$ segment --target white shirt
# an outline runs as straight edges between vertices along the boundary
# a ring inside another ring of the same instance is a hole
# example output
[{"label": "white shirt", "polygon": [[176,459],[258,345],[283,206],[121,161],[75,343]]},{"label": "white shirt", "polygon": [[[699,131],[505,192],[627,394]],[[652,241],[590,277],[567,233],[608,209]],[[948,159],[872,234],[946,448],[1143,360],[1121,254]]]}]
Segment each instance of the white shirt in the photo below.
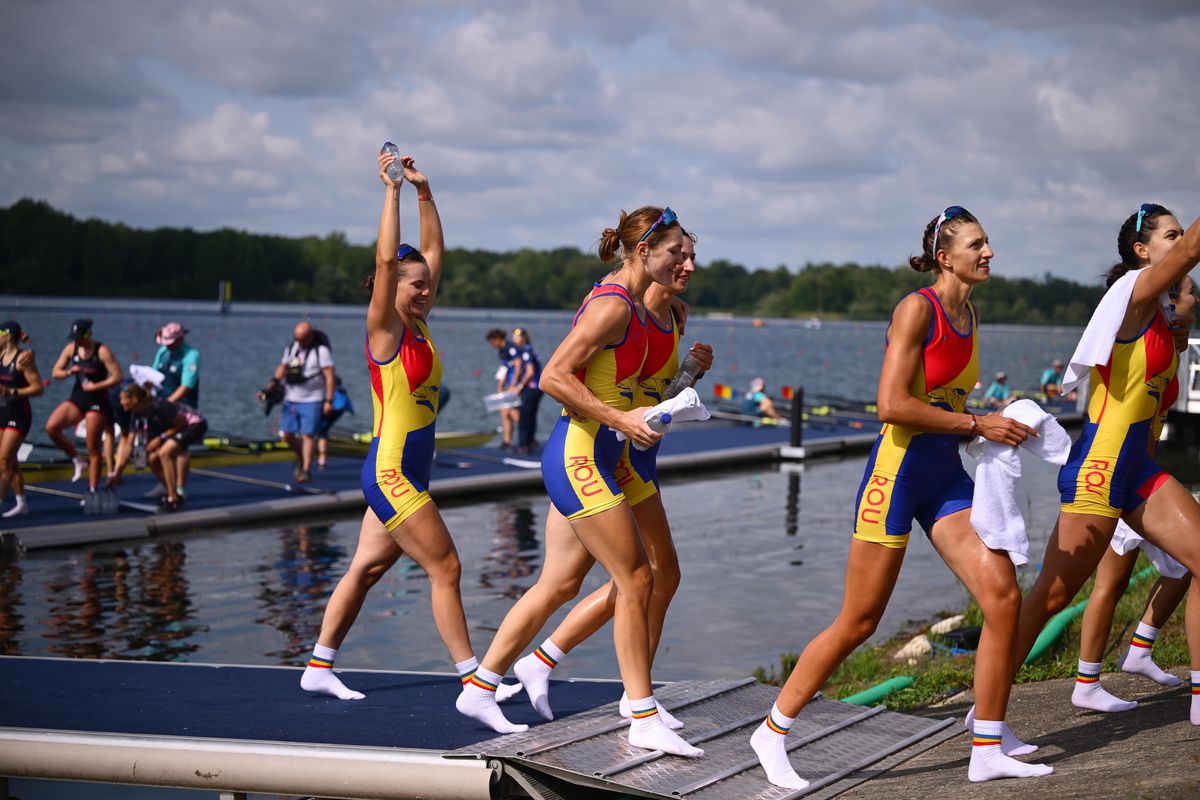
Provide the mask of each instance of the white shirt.
[{"label": "white shirt", "polygon": [[326,397],[324,376],[322,370],[327,367],[334,367],[331,351],[325,345],[318,345],[307,350],[294,340],[283,352],[281,363],[287,366],[294,358],[302,364],[302,373],[305,379],[302,383],[287,383],[285,378],[285,401],[297,403],[323,402]]}]

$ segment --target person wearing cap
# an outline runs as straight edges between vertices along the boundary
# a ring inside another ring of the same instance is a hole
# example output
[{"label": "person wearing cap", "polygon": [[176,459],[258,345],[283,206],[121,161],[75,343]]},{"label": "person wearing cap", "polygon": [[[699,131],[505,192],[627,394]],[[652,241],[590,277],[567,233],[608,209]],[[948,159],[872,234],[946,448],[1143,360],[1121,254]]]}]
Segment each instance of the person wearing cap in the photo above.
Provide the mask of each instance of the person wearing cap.
[{"label": "person wearing cap", "polygon": [[[496,393],[515,392],[519,367],[521,363],[520,349],[508,339],[502,329],[496,328],[489,331],[486,336],[488,343],[496,349],[500,363],[496,375],[497,384]],[[516,407],[504,407],[499,410],[502,440],[501,449],[508,449],[513,447],[514,430],[520,423],[521,410]]]},{"label": "person wearing cap", "polygon": [[995,381],[989,386],[984,395],[984,401],[987,406],[991,408],[1005,408],[1011,401],[1011,391],[1007,383],[1007,376],[1005,372],[1001,371],[996,373]]},{"label": "person wearing cap", "polygon": [[[200,352],[185,341],[185,335],[190,332],[177,322],[170,322],[161,328],[156,335],[156,343],[160,345],[151,366],[163,374],[162,384],[158,389],[159,395],[169,402],[185,405],[192,409],[198,409],[200,381]],[[177,488],[179,495],[185,495],[190,459],[187,447],[178,448],[174,473],[178,481]],[[148,496],[162,496],[165,492],[162,486],[156,486]]]},{"label": "person wearing cap", "polygon": [[538,386],[541,370],[540,362],[533,348],[527,330],[518,326],[512,332],[512,341],[518,352],[517,363],[517,372],[514,382],[514,388],[520,393],[521,401],[519,411],[517,445],[516,449],[518,453],[527,454],[533,452],[536,446],[537,413],[542,394]]},{"label": "person wearing cap", "polygon": [[[75,383],[70,396],[53,411],[45,426],[46,434],[74,461],[75,473],[71,482],[78,481],[87,469],[89,491],[96,491],[99,485],[103,461],[103,434],[111,428],[112,408],[108,390],[122,381],[123,372],[110,348],[93,337],[91,319],[76,319],[71,327],[68,341],[51,370],[54,379],[64,380],[73,376]],[[82,458],[72,442],[64,433],[65,429],[74,427],[82,420],[86,420],[87,459]]]},{"label": "person wearing cap", "polygon": [[44,386],[36,364],[34,350],[20,348],[20,343],[28,340],[20,325],[15,319],[0,323],[0,504],[4,500],[10,487],[14,482],[16,506],[0,515],[6,518],[28,513],[17,455],[19,447],[28,435],[32,421],[30,398],[43,394]]},{"label": "person wearing cap", "polygon": [[122,387],[118,403],[126,422],[122,429],[117,461],[105,487],[112,491],[121,481],[121,476],[133,453],[135,432],[139,430],[144,437],[147,465],[158,479],[165,491],[158,508],[158,513],[173,513],[181,509],[185,498],[178,490],[178,478],[174,473],[179,452],[202,440],[207,430],[207,422],[203,416],[186,405],[154,396],[144,385],[129,381]]},{"label": "person wearing cap", "polygon": [[765,393],[765,382],[763,378],[758,377],[752,380],[749,390],[743,398],[743,413],[749,416],[756,416],[776,420],[784,419],[775,406],[773,400]]},{"label": "person wearing cap", "polygon": [[298,483],[310,481],[321,417],[332,414],[335,385],[334,363],[330,348],[320,340],[309,322],[299,322],[294,329],[294,339],[285,350],[266,390],[283,383],[285,392],[281,423],[284,437],[298,456],[294,471]]},{"label": "person wearing cap", "polygon": [[1060,359],[1055,358],[1052,362],[1051,367],[1043,371],[1040,382],[1041,393],[1045,394],[1048,400],[1053,400],[1060,395],[1063,378],[1063,374],[1064,362]]}]

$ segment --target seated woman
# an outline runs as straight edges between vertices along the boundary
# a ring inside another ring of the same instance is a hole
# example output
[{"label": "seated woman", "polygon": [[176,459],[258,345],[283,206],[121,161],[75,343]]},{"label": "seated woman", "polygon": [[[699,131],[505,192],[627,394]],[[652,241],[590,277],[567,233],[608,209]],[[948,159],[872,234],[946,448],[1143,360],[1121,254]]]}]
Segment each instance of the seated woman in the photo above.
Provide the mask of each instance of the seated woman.
[{"label": "seated woman", "polygon": [[151,395],[145,387],[135,383],[129,383],[123,387],[119,397],[120,409],[129,415],[128,424],[122,426],[117,459],[113,473],[109,478],[106,488],[113,489],[120,483],[121,475],[131,456],[136,435],[144,442],[148,465],[163,486],[166,496],[160,501],[159,512],[172,513],[182,508],[183,500],[178,491],[176,468],[176,457],[194,443],[201,441],[207,431],[207,422],[201,414],[185,405],[171,402]]}]

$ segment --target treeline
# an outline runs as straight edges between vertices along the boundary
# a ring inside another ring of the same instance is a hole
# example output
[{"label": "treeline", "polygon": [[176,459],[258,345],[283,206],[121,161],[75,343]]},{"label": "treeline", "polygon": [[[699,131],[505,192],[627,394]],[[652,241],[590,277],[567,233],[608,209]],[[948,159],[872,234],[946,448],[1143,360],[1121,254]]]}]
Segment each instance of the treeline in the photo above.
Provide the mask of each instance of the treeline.
[{"label": "treeline", "polygon": [[[79,220],[39,201],[23,200],[0,212],[0,292],[16,294],[207,299],[214,297],[219,280],[232,280],[235,301],[363,303],[362,279],[373,269],[374,247],[350,244],[340,231],[321,237],[288,238],[227,229],[208,232],[168,228],[141,230],[93,219]],[[886,319],[901,297],[927,283],[929,278],[905,267],[867,266],[855,264],[808,263],[794,271],[782,265],[770,270],[757,270],[717,259],[698,268],[686,297],[695,308],[776,317],[817,315],[858,319]],[[448,306],[553,309],[575,309],[587,283],[603,274],[605,268],[594,255],[571,248],[501,252],[449,249],[439,302]],[[1101,295],[1101,289],[1046,275],[1042,280],[994,277],[976,301],[987,321],[1041,324],[1083,324]]]}]

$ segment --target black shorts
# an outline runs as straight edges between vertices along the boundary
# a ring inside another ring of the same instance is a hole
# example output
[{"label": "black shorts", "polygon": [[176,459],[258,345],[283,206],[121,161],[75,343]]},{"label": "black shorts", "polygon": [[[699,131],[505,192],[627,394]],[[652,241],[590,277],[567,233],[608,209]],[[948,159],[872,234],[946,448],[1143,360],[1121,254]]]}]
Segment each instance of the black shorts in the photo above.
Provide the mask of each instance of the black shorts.
[{"label": "black shorts", "polygon": [[207,431],[207,421],[201,421],[188,426],[171,438],[178,443],[182,449],[186,450],[190,445],[200,443]]},{"label": "black shorts", "polygon": [[6,398],[0,405],[0,430],[7,430],[11,429],[19,431],[24,439],[30,431],[32,420],[31,406],[28,398],[20,398]]},{"label": "black shorts", "polygon": [[102,413],[111,421],[113,417],[111,402],[107,391],[103,390],[92,392],[86,392],[76,387],[67,400],[73,404],[85,415],[89,413]]}]

